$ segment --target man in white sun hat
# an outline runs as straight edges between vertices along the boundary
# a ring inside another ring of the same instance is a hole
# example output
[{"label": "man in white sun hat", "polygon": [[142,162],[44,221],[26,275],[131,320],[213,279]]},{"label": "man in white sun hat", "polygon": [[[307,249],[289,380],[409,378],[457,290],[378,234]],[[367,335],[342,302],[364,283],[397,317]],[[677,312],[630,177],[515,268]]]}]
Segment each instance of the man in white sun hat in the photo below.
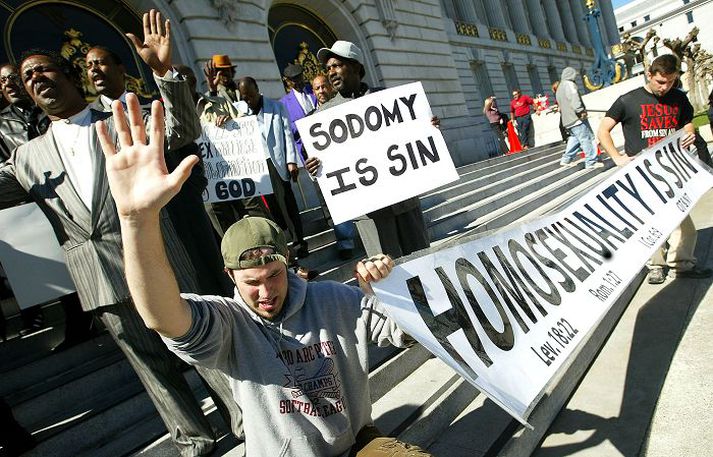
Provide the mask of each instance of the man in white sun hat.
[{"label": "man in white sun hat", "polygon": [[[364,239],[364,233],[360,230],[367,253],[384,252],[395,258],[429,247],[430,241],[418,198],[414,197],[367,214],[374,221],[377,231],[380,248],[369,249],[370,243]],[[337,93],[335,97],[317,108],[317,113],[377,91],[384,88],[371,88],[362,80],[366,75],[362,50],[352,42],[340,40],[334,43],[331,48],[321,48],[316,55],[326,68],[328,78]],[[311,175],[316,175],[321,164],[317,157],[309,157],[305,165]],[[441,123],[436,116],[431,120],[437,126]]]}]

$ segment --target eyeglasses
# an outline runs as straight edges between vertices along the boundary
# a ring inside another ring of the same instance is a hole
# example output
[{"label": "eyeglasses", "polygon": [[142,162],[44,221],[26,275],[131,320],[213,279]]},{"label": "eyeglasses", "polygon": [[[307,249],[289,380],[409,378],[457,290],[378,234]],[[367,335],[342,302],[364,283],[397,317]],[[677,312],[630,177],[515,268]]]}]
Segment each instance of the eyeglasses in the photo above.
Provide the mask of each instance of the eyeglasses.
[{"label": "eyeglasses", "polygon": [[4,86],[5,85],[9,82],[19,83],[21,82],[20,77],[17,73],[10,73],[12,74],[4,75],[0,76],[0,86]]}]

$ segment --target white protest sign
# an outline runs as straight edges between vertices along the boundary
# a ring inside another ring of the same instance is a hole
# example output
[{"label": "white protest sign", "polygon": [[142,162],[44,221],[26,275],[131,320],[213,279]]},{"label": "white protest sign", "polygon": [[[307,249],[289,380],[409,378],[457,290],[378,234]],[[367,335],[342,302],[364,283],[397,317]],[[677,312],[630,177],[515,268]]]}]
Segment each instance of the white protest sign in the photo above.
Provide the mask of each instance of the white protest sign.
[{"label": "white protest sign", "polygon": [[48,220],[35,203],[0,210],[0,259],[18,304],[23,309],[39,304],[51,301],[75,291],[75,286],[66,267],[64,253],[60,246]]},{"label": "white protest sign", "polygon": [[266,160],[267,156],[262,141],[262,135],[255,116],[248,116],[229,121],[221,128],[209,123],[202,123],[202,133],[197,142],[200,148],[208,184],[203,196],[204,202],[217,202],[248,198],[273,193]]},{"label": "white protest sign", "polygon": [[421,83],[417,82],[373,93],[295,121],[309,156],[318,157],[323,163],[317,179],[334,222],[340,223],[420,194],[456,180],[458,176],[440,130],[431,124],[432,113]]},{"label": "white protest sign", "polygon": [[641,268],[698,201],[713,185],[713,176],[703,165],[680,148],[682,133],[678,132],[638,155],[631,163],[615,172],[561,212],[493,235],[439,251],[397,266],[387,279],[374,285],[375,291],[399,326],[524,424],[538,397],[574,349],[597,324]]}]

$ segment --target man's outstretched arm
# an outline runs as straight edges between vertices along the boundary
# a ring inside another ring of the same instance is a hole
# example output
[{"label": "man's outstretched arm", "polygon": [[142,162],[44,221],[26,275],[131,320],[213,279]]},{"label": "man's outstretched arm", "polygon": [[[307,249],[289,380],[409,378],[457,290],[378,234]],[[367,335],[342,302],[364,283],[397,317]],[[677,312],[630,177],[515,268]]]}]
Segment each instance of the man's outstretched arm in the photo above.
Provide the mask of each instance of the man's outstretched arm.
[{"label": "man's outstretched arm", "polygon": [[180,296],[176,279],[167,257],[160,228],[160,210],[181,189],[198,157],[188,155],[170,175],[167,171],[163,154],[164,128],[163,110],[157,100],[152,103],[150,141],[147,145],[147,137],[138,100],[134,94],[128,94],[126,99],[128,114],[128,122],[121,103],[116,101],[112,104],[113,118],[120,148],[118,152],[102,121],[97,124],[97,129],[106,158],[106,170],[111,191],[115,201],[121,226],[126,278],[134,302],[146,325],[168,338],[184,335],[190,328],[192,316],[189,306]]}]

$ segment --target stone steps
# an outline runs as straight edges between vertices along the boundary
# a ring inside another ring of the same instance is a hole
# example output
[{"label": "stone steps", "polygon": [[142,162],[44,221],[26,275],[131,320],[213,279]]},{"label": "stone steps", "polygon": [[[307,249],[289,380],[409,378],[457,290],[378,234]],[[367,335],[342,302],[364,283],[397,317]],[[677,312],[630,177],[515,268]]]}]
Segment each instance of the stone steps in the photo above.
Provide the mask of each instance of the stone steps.
[{"label": "stone steps", "polygon": [[[61,324],[44,334],[25,340],[13,340],[1,345],[0,394],[13,406],[18,420],[35,434],[41,443],[29,455],[156,456],[175,455],[175,450],[154,408],[130,367],[109,337],[105,334],[60,354],[48,354],[49,341],[61,339]],[[480,234],[555,208],[564,199],[585,188],[600,177],[598,172],[560,168],[557,163],[562,149],[560,145],[533,149],[529,153],[491,159],[460,168],[458,181],[422,196],[422,204],[434,245],[447,243],[465,234]],[[419,345],[405,350],[374,348],[370,351],[370,386],[376,424],[384,431],[425,446],[437,441],[438,436],[477,404],[493,406],[453,371]],[[320,280],[350,281],[354,262],[364,254],[361,248],[355,250],[353,260],[338,260],[333,234],[318,207],[302,210],[303,222],[309,235],[310,255],[299,263],[321,271]],[[227,431],[194,371],[185,374],[221,437],[216,455],[241,455],[241,449]],[[24,351],[29,347],[42,347],[41,355],[29,357]],[[306,195],[307,201],[315,201],[315,196]]]}]

